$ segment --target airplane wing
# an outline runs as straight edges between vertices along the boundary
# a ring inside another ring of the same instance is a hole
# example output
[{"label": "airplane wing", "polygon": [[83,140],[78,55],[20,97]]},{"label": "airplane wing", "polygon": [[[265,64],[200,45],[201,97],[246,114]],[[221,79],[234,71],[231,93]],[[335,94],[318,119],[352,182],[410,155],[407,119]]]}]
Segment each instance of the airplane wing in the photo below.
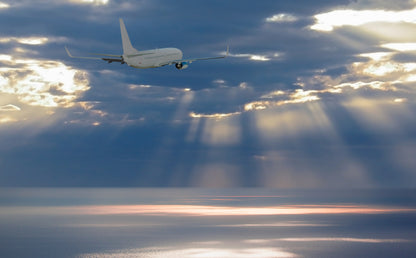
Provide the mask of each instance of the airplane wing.
[{"label": "airplane wing", "polygon": [[223,56],[212,57],[198,58],[183,59],[179,60],[174,60],[164,64],[161,64],[161,66],[170,65],[176,64],[174,65],[181,64],[189,64],[195,61],[204,60],[220,59],[225,58],[228,56],[229,52],[229,46],[227,46],[226,54]]},{"label": "airplane wing", "polygon": [[65,49],[69,57],[74,58],[88,59],[103,60],[108,62],[109,63],[115,62],[119,62],[122,64],[124,64],[125,63],[123,59],[122,55],[104,54],[90,54],[93,55],[104,56],[102,57],[93,57],[77,56],[73,56],[70,52],[66,46]]}]

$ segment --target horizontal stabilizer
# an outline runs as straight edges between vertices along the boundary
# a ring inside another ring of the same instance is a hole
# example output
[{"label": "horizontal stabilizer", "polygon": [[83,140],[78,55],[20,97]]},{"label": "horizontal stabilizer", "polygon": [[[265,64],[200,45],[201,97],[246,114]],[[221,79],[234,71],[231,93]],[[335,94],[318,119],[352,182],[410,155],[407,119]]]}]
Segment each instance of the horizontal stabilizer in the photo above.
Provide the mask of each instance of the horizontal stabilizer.
[{"label": "horizontal stabilizer", "polygon": [[[79,56],[74,56],[70,53],[69,49],[65,46],[65,49],[69,57],[74,58],[88,59],[101,60],[107,61],[109,63],[115,62],[119,62],[123,64],[125,63],[121,55],[103,54],[93,54],[93,53],[90,55],[106,56],[104,57],[97,57]],[[105,58],[107,57],[119,57],[117,58]]]},{"label": "horizontal stabilizer", "polygon": [[69,57],[74,58],[90,59],[96,59],[100,60],[103,58],[94,57],[90,57],[78,56],[74,56],[70,53],[69,49],[65,46],[65,49]]}]

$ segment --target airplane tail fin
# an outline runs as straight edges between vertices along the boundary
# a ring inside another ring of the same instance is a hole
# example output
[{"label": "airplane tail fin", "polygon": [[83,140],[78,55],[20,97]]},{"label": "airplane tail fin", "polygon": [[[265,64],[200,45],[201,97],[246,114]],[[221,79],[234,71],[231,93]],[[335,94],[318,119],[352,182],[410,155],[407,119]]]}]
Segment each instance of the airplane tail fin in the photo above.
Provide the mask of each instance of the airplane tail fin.
[{"label": "airplane tail fin", "polygon": [[123,50],[123,55],[137,54],[139,51],[134,48],[131,43],[129,37],[124,23],[122,19],[121,18],[119,19],[120,23],[120,27],[122,40]]}]

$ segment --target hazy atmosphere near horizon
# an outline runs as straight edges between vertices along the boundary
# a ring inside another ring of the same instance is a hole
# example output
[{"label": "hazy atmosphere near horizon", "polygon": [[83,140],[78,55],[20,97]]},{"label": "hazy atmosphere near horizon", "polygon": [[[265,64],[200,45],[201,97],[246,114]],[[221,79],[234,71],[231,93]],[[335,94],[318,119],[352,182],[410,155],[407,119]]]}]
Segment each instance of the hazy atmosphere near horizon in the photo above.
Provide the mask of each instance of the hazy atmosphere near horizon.
[{"label": "hazy atmosphere near horizon", "polygon": [[[375,0],[259,1],[67,0],[9,1],[1,0],[0,8],[0,186],[56,186],[163,187],[167,186],[312,188],[411,188],[416,186],[416,75],[416,2]],[[185,58],[223,55],[228,44],[231,53],[227,59],[194,62],[186,70],[178,70],[173,66],[142,70],[115,63],[109,64],[103,61],[72,59],[65,54],[65,45],[75,54],[101,53],[122,54],[118,18],[123,18],[133,44],[139,50],[167,47],[176,47],[182,50]]]}]

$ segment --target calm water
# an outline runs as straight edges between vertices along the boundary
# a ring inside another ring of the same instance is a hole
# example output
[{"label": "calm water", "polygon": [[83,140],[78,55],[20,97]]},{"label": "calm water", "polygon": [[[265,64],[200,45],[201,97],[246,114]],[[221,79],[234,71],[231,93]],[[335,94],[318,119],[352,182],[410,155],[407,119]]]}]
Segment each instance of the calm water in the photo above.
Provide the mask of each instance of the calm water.
[{"label": "calm water", "polygon": [[0,192],[0,257],[213,257],[386,257],[416,257],[416,190],[356,191],[289,191],[261,189],[208,190],[204,189],[64,189],[2,188]]}]

